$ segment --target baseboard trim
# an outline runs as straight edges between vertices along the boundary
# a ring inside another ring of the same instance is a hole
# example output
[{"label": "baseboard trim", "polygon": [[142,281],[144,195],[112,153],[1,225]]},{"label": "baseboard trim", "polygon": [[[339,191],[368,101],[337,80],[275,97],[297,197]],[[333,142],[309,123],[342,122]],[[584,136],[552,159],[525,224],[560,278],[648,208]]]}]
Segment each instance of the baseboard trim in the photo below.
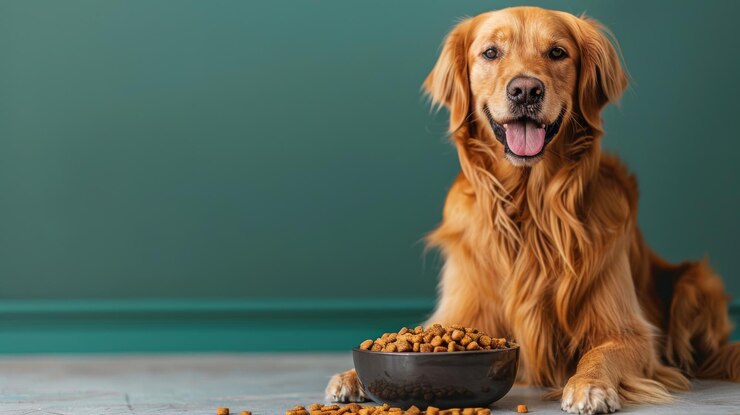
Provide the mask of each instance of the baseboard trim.
[{"label": "baseboard trim", "polygon": [[[297,351],[346,351],[371,334],[414,325],[424,320],[432,310],[435,301],[430,298],[382,299],[346,298],[342,299],[320,299],[224,300],[202,299],[173,300],[168,299],[112,300],[6,300],[0,301],[0,354],[56,353],[182,352]],[[736,323],[740,323],[740,301],[730,305],[730,315]],[[733,339],[740,340],[737,329]]]},{"label": "baseboard trim", "polygon": [[293,351],[327,351],[348,350],[370,334],[421,323],[433,309],[434,300],[426,298],[368,299],[347,297],[342,299],[231,299],[227,300],[199,299],[76,300],[72,301],[46,300],[0,300],[0,354],[53,353],[182,352]]},{"label": "baseboard trim", "polygon": [[141,299],[115,300],[0,300],[0,316],[9,315],[40,315],[49,314],[58,315],[123,313],[124,314],[172,314],[217,313],[252,314],[269,313],[328,313],[340,311],[353,312],[400,312],[427,310],[433,306],[435,299],[427,298],[370,299],[363,298],[325,299],[295,299],[277,298],[273,299]]}]

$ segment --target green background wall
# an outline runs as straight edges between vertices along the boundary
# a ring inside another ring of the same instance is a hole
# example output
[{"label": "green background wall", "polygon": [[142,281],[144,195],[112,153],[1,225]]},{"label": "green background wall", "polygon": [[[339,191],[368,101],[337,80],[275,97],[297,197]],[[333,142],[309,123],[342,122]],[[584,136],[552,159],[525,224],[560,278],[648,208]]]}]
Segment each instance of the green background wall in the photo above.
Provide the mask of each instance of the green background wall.
[{"label": "green background wall", "polygon": [[[458,169],[454,149],[445,141],[446,113],[432,115],[418,88],[435,61],[443,36],[459,17],[507,6],[510,2],[370,1],[28,1],[0,1],[0,352],[168,350],[261,350],[274,348],[261,335],[287,329],[323,334],[325,340],[285,344],[288,349],[344,348],[374,331],[420,321],[432,306],[440,263],[435,255],[423,255],[421,239],[440,219],[444,196]],[[575,1],[531,3],[593,16],[609,26],[619,40],[633,81],[619,108],[607,109],[605,146],[623,157],[639,178],[641,189],[640,221],[648,242],[671,261],[708,255],[732,294],[740,295],[740,280],[733,264],[740,241],[737,107],[739,62],[735,32],[740,2],[642,2],[638,4]]]}]

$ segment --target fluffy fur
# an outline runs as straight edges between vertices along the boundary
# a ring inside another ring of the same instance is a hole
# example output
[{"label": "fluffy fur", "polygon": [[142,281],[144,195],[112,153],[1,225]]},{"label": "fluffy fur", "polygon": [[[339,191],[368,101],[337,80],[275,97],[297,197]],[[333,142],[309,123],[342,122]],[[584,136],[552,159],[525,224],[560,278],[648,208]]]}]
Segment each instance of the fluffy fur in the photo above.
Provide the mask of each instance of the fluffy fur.
[{"label": "fluffy fur", "polygon": [[[647,247],[637,226],[637,183],[615,157],[602,154],[600,140],[603,133],[600,112],[607,103],[618,100],[628,83],[614,47],[600,25],[593,20],[565,13],[526,7],[490,12],[460,22],[447,37],[439,59],[423,85],[434,103],[449,109],[451,138],[456,146],[462,171],[448,193],[441,225],[427,237],[429,244],[441,250],[445,259],[438,304],[429,322],[464,324],[514,339],[521,345],[521,380],[554,389],[553,396],[561,396],[562,410],[577,413],[615,412],[625,403],[659,403],[671,400],[670,391],[687,389],[692,376],[740,381],[740,344],[727,342],[731,329],[727,312],[728,299],[721,282],[705,262],[666,263]],[[482,105],[489,105],[492,119],[507,113],[504,89],[509,80],[522,74],[543,80],[547,93],[540,112],[549,121],[564,113],[561,128],[539,158],[520,163],[504,155],[504,144],[496,139]],[[330,382],[326,395],[335,400],[363,397],[354,372],[346,372]],[[543,55],[554,43],[567,49],[568,60],[554,62]],[[493,43],[503,51],[503,57],[495,62],[480,60],[480,53]]]}]

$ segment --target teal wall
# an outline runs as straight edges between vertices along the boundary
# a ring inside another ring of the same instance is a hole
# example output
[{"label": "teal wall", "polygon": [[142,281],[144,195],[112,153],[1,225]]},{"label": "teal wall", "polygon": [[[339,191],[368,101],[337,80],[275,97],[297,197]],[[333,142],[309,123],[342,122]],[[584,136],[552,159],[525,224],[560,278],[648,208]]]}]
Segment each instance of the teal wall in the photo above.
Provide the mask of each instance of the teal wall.
[{"label": "teal wall", "polygon": [[[291,328],[324,333],[332,342],[287,345],[292,349],[344,348],[371,331],[420,321],[432,305],[439,262],[435,254],[424,255],[421,239],[440,219],[444,196],[458,169],[454,149],[445,141],[446,113],[432,115],[418,88],[435,60],[443,36],[458,18],[513,4],[508,2],[376,1],[83,1],[0,1],[0,289],[0,352],[162,350],[247,350],[275,348],[253,334]],[[736,123],[740,55],[735,52],[738,2],[645,2],[627,7],[621,2],[534,2],[538,5],[592,15],[610,27],[620,42],[633,82],[619,109],[607,109],[605,147],[621,155],[637,174],[641,185],[640,221],[648,242],[670,260],[708,256],[733,295],[740,295],[740,278],[731,263],[740,244],[740,170],[735,159],[740,148]],[[232,338],[228,344],[211,342],[208,336]]]}]

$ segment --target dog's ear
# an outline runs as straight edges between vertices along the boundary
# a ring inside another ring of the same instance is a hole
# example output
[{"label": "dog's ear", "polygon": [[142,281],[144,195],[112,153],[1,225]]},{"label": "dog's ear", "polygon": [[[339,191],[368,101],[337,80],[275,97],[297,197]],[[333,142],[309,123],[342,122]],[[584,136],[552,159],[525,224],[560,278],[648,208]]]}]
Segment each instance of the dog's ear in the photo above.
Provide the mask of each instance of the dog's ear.
[{"label": "dog's ear", "polygon": [[601,125],[599,114],[602,109],[608,102],[617,102],[628,85],[628,78],[622,66],[614,45],[607,36],[609,32],[598,22],[585,16],[579,17],[572,17],[577,21],[573,33],[578,43],[580,50],[580,63],[577,98],[580,112],[586,122],[593,128],[600,129]]},{"label": "dog's ear", "polygon": [[453,132],[462,126],[470,112],[470,87],[468,73],[467,51],[470,39],[473,19],[469,18],[460,22],[447,36],[443,45],[442,51],[435,65],[424,82],[423,88],[430,97],[433,104],[438,107],[446,106],[450,112],[449,130]]}]

